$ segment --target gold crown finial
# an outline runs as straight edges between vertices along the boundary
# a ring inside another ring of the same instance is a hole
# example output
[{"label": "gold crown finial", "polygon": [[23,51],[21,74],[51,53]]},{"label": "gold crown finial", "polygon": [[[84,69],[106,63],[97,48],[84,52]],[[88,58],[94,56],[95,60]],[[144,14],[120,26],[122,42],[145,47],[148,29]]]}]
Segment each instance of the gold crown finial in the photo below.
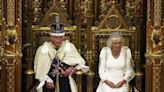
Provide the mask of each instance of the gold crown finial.
[{"label": "gold crown finial", "polygon": [[115,4],[116,2],[116,0],[112,0],[112,4]]}]

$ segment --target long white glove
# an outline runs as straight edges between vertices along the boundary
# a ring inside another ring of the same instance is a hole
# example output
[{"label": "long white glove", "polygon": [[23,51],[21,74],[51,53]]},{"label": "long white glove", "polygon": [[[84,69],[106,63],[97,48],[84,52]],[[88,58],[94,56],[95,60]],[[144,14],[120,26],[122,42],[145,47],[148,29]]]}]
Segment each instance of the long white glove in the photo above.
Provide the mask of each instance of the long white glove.
[{"label": "long white glove", "polygon": [[47,74],[45,77],[36,88],[38,90],[43,87],[46,81],[49,82],[53,83],[53,81]]},{"label": "long white glove", "polygon": [[89,67],[85,65],[81,64],[80,64],[76,67],[80,67],[81,70],[85,73],[89,71]]},{"label": "long white glove", "polygon": [[80,70],[85,73],[89,71],[89,67],[85,65],[81,64],[78,64],[74,69],[71,74],[77,69],[77,70],[81,69]]}]

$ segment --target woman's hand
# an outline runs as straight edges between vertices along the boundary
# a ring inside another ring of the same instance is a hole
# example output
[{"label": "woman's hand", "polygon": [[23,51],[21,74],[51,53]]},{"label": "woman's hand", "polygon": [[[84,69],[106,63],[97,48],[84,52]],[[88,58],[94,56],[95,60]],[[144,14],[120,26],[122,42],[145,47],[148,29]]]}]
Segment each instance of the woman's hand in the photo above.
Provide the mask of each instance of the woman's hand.
[{"label": "woman's hand", "polygon": [[46,82],[46,87],[49,89],[54,89],[55,87],[55,85],[51,82]]},{"label": "woman's hand", "polygon": [[116,88],[116,86],[113,82],[106,80],[105,81],[105,82],[108,86],[112,88]]},{"label": "woman's hand", "polygon": [[64,74],[65,77],[69,76],[73,71],[74,69],[74,67],[69,67],[69,68],[65,70],[63,74]]},{"label": "woman's hand", "polygon": [[122,87],[123,84],[126,83],[126,80],[123,80],[121,81],[116,84],[116,88],[118,88]]}]

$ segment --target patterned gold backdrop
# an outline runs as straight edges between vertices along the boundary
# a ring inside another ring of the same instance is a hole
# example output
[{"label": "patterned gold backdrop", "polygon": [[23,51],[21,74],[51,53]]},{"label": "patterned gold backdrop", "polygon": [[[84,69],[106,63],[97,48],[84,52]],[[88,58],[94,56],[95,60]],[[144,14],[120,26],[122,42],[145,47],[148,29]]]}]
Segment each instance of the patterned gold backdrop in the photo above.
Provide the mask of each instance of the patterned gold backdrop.
[{"label": "patterned gold backdrop", "polygon": [[[39,44],[37,43],[38,41],[33,36],[29,35],[32,33],[35,35],[41,31],[47,31],[43,28],[46,27],[53,22],[53,16],[50,15],[54,13],[59,13],[61,20],[69,30],[73,26],[75,26],[73,33],[75,35],[75,39],[74,43],[83,57],[84,57],[91,69],[91,70],[86,76],[86,80],[92,80],[89,82],[94,84],[92,90],[92,84],[82,83],[88,85],[82,85],[85,86],[91,87],[91,89],[87,88],[86,89],[87,92],[91,92],[96,89],[99,79],[97,69],[98,71],[98,58],[99,52],[107,38],[108,38],[108,34],[112,31],[121,31],[127,34],[126,38],[128,43],[126,44],[132,49],[133,53],[133,57],[136,63],[136,69],[138,77],[136,80],[138,81],[137,85],[136,85],[139,90],[142,90],[142,68],[141,64],[144,64],[144,54],[145,50],[139,48],[144,48],[146,47],[140,44],[140,40],[144,39],[146,31],[146,18],[145,20],[146,14],[145,12],[147,7],[143,6],[147,3],[143,1],[133,0],[129,0],[125,1],[119,0],[53,0],[36,0],[32,1],[24,1],[24,5],[27,7],[23,7],[24,11],[23,16],[24,21],[23,24],[27,26],[23,28],[24,31],[23,35],[27,35],[23,43],[31,43],[31,45],[34,49],[30,49],[30,47],[27,47],[24,52],[30,52],[25,54],[23,60],[27,60],[28,69],[25,68],[27,74],[31,74],[34,54],[36,49],[41,43]],[[29,88],[32,83],[32,79],[31,82],[27,83],[26,88]],[[38,35],[44,39],[50,39],[43,35]],[[79,91],[85,92],[85,89],[80,89]],[[30,81],[30,77],[26,79]],[[145,45],[145,42],[141,43]],[[134,42],[136,43],[131,43],[131,41]],[[132,38],[136,37],[137,39]],[[44,42],[41,40],[40,42]],[[24,66],[26,67],[26,63]],[[139,35],[142,34],[142,36]],[[83,84],[78,84],[81,85]]]},{"label": "patterned gold backdrop", "polygon": [[[100,49],[104,46],[105,42],[109,36],[109,33],[113,31],[119,31],[123,32],[126,39],[126,44],[131,48],[133,57],[135,62],[135,66],[136,76],[135,80],[133,81],[137,89],[141,92],[145,92],[145,86],[146,88],[146,92],[162,92],[163,89],[159,86],[163,83],[162,75],[163,63],[163,19],[164,15],[163,11],[164,5],[162,0],[97,0],[0,0],[0,19],[1,31],[0,47],[1,45],[0,54],[0,68],[1,72],[0,91],[4,92],[7,90],[12,90],[12,92],[19,92],[16,90],[20,89],[20,81],[15,82],[15,78],[20,78],[21,74],[20,73],[22,69],[22,91],[25,92],[31,88],[34,83],[33,60],[36,49],[41,44],[45,41],[49,39],[49,35],[46,33],[51,30],[48,28],[49,24],[53,22],[53,13],[58,13],[61,18],[61,22],[65,24],[65,30],[67,33],[66,39],[70,39],[76,46],[83,57],[84,57],[91,69],[90,73],[84,74],[77,72],[76,80],[80,80],[84,79],[85,83],[78,82],[79,92],[90,92],[95,91],[98,84],[99,79],[97,71],[98,67],[98,57]],[[23,34],[18,36],[18,40],[14,40],[15,44],[19,44],[18,47],[14,47],[6,45],[5,46],[6,38],[4,37],[8,37],[7,30],[14,30],[13,32],[19,34]],[[8,51],[15,52],[10,55],[16,55],[17,59],[15,57],[8,55]],[[16,71],[19,71],[17,76],[10,78],[11,74],[16,75]],[[152,81],[146,81],[146,87],[144,80],[146,74],[146,78]],[[9,82],[13,82],[8,89],[5,85],[11,84]],[[146,55],[146,61],[144,60]],[[18,86],[14,86],[15,83]],[[145,65],[146,67],[146,72],[145,71]],[[3,76],[8,76],[6,78]],[[35,37],[38,36],[39,38]],[[13,66],[9,65],[12,64]]]}]

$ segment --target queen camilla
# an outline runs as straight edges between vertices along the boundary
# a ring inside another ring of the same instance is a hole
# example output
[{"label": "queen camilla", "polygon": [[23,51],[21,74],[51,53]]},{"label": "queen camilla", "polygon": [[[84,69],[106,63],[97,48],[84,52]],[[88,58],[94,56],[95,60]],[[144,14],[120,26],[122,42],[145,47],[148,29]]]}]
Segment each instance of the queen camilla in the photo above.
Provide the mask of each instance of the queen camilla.
[{"label": "queen camilla", "polygon": [[100,53],[99,70],[99,74],[101,81],[100,79],[99,85],[96,91],[97,92],[128,92],[128,85],[129,81],[131,81],[134,77],[134,71],[132,65],[132,60],[131,51],[127,46],[123,46],[124,40],[121,32],[112,32],[109,37],[107,43],[107,47],[103,47]]}]

